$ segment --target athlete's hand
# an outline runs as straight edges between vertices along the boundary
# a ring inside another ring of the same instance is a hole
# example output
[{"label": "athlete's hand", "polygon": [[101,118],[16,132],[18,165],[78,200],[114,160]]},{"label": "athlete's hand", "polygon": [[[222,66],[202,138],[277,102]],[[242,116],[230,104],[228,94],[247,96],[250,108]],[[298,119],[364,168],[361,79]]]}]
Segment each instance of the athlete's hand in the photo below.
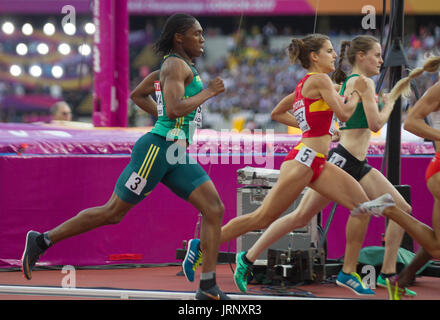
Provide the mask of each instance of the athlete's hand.
[{"label": "athlete's hand", "polygon": [[332,135],[331,140],[333,142],[338,142],[340,139],[340,132],[339,130],[335,130],[334,134]]},{"label": "athlete's hand", "polygon": [[219,77],[216,77],[216,78],[210,81],[207,89],[212,92],[213,95],[211,96],[215,96],[225,91],[225,88],[223,80]]}]

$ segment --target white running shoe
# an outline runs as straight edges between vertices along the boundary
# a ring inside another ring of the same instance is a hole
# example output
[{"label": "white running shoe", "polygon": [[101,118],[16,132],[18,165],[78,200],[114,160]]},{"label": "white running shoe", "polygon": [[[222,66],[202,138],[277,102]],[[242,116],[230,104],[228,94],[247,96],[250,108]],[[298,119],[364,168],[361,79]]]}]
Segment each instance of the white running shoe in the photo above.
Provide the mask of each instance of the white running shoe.
[{"label": "white running shoe", "polygon": [[388,193],[385,194],[379,197],[374,200],[368,201],[363,203],[356,208],[352,210],[351,211],[351,215],[357,216],[355,215],[371,214],[377,217],[382,216],[383,211],[388,207],[395,206],[395,203],[393,197]]}]

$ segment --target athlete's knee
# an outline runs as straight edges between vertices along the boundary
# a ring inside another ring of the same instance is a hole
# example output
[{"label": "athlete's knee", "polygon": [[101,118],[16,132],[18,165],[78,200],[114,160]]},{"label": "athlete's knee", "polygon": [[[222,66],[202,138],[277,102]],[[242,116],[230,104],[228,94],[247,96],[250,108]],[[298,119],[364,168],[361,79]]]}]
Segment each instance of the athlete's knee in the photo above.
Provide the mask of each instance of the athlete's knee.
[{"label": "athlete's knee", "polygon": [[105,220],[104,224],[117,224],[121,222],[126,214],[129,210],[128,208],[123,208],[115,203],[111,202],[104,205],[104,207],[105,215],[104,213]]},{"label": "athlete's knee", "polygon": [[211,219],[219,220],[222,221],[224,215],[225,207],[223,203],[220,199],[218,199],[212,203],[210,203],[206,210],[205,215]]},{"label": "athlete's knee", "polygon": [[269,227],[276,219],[276,217],[266,214],[264,214],[260,212],[261,213],[256,214],[254,219],[255,223],[254,229],[265,229]]},{"label": "athlete's knee", "polygon": [[310,221],[310,219],[307,215],[303,214],[300,212],[298,212],[289,219],[289,224],[291,224],[292,230],[295,229],[302,228],[306,226],[307,226]]}]

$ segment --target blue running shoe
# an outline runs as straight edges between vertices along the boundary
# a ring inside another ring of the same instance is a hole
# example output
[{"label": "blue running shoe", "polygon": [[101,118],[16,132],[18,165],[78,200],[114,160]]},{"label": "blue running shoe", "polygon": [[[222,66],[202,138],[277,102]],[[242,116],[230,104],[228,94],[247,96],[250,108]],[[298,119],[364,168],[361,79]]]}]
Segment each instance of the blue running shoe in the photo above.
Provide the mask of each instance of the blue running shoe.
[{"label": "blue running shoe", "polygon": [[188,281],[193,282],[195,277],[195,271],[200,263],[202,262],[202,253],[200,249],[200,240],[198,239],[191,239],[188,244],[188,248],[187,251],[185,258],[182,263],[183,271]]},{"label": "blue running shoe", "polygon": [[374,291],[364,285],[361,278],[360,277],[357,273],[353,272],[349,274],[343,273],[342,270],[339,273],[336,281],[337,285],[351,289],[355,294],[364,296],[367,295],[375,295]]}]

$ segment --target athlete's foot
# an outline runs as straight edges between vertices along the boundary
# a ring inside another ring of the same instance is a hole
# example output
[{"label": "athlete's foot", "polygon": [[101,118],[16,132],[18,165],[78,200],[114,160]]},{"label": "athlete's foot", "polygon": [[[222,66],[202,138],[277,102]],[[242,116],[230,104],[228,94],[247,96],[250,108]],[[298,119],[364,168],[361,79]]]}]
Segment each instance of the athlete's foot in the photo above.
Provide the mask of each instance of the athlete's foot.
[{"label": "athlete's foot", "polygon": [[231,300],[231,298],[225,294],[219,289],[217,285],[214,285],[213,287],[207,290],[202,290],[200,287],[197,291],[195,296],[195,300]]},{"label": "athlete's foot", "polygon": [[356,215],[371,214],[377,217],[382,216],[383,216],[383,212],[386,208],[390,207],[395,206],[395,203],[393,197],[388,193],[387,193],[383,195],[374,200],[368,201],[363,203],[356,208],[352,210],[351,211],[351,215],[356,216]]},{"label": "athlete's foot", "polygon": [[38,246],[36,238],[42,234],[35,231],[29,231],[26,236],[25,248],[23,253],[21,262],[22,268],[24,275],[28,280],[32,280],[32,269],[35,265],[39,258],[45,251]]}]

